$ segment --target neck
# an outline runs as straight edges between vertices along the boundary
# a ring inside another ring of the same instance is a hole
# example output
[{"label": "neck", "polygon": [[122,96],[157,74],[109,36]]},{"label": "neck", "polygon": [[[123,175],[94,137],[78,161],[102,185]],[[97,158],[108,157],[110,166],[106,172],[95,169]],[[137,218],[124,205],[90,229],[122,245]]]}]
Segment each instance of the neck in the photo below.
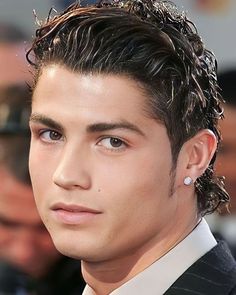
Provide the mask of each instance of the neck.
[{"label": "neck", "polygon": [[[95,261],[97,262],[82,261],[82,268],[83,276],[88,285],[93,289],[95,295],[107,295],[131,279],[146,268],[169,252],[191,232],[195,228],[199,221],[199,218],[195,211],[191,214],[185,214],[188,221],[178,218],[173,218],[172,225],[167,228],[165,228],[153,239],[144,244],[141,248],[133,249],[132,252],[122,257],[105,261]],[[192,210],[185,210],[188,212]]]}]

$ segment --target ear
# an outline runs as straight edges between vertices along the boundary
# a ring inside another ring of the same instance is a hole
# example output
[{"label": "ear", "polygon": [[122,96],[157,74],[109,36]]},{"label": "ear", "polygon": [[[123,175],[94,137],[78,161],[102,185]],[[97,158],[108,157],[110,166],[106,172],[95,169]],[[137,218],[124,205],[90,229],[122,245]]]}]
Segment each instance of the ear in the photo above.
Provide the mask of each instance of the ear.
[{"label": "ear", "polygon": [[205,129],[200,131],[193,137],[186,142],[184,144],[181,149],[178,161],[181,166],[181,177],[183,182],[185,177],[192,177],[193,182],[204,173],[206,169],[207,169],[212,158],[215,153],[217,146],[217,141],[216,137],[213,132],[207,129]]}]

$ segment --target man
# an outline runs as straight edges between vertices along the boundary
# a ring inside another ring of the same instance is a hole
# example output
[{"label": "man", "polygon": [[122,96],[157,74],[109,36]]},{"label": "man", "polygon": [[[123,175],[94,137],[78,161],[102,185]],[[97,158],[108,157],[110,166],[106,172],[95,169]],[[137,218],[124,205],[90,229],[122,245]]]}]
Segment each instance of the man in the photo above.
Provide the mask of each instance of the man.
[{"label": "man", "polygon": [[[0,177],[1,181],[0,188],[0,294],[8,295],[19,294],[39,294],[43,295],[62,294],[79,294],[83,285],[82,280],[80,280],[80,264],[70,259],[64,258],[58,253],[53,244],[48,232],[42,223],[37,211],[34,200],[28,170],[28,157],[30,138],[28,124],[28,119],[30,112],[30,95],[28,87],[20,85],[13,85],[0,88]],[[80,283],[73,284],[76,278]]]},{"label": "man", "polygon": [[228,201],[228,195],[224,189],[222,180],[215,178],[213,170],[217,145],[220,140],[217,123],[222,114],[215,72],[215,63],[213,55],[205,49],[191,22],[167,1],[124,1],[104,2],[83,9],[77,4],[47,22],[39,29],[28,58],[36,70],[30,124],[32,135],[30,155],[30,171],[36,203],[42,218],[51,235],[58,250],[66,255],[82,260],[82,271],[87,285],[83,294],[111,295],[144,294],[235,294],[236,278],[236,264],[225,245],[216,242],[202,216],[213,211]]}]

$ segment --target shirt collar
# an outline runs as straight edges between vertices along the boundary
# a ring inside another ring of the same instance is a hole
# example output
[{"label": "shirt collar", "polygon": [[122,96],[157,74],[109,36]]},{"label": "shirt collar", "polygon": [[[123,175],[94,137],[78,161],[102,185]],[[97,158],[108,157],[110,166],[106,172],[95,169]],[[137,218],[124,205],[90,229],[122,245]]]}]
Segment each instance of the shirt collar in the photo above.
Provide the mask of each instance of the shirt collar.
[{"label": "shirt collar", "polygon": [[[178,244],[174,248],[147,268],[117,289],[110,293],[110,295],[125,295],[130,294],[141,295],[145,294],[154,295],[160,295],[167,291],[167,290],[189,267],[201,257],[213,248],[217,244],[206,222],[203,218],[195,229],[183,240]],[[92,289],[87,285],[84,290],[83,295],[96,295]]]}]

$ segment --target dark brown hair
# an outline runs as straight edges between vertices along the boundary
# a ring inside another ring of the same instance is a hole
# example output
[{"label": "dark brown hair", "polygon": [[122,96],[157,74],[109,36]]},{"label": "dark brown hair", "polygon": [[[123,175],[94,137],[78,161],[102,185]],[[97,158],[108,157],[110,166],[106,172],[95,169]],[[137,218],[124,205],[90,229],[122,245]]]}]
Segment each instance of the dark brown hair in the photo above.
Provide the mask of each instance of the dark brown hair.
[{"label": "dark brown hair", "polygon": [[[172,149],[174,169],[182,144],[195,135],[198,131],[206,128],[212,130],[220,143],[220,136],[217,126],[218,119],[222,117],[216,74],[216,62],[212,53],[205,48],[192,22],[188,20],[184,13],[180,13],[174,5],[168,1],[137,0],[129,1],[116,0],[111,2],[105,1],[83,8],[78,3],[71,6],[61,14],[50,19],[37,30],[33,45],[27,56],[30,63],[36,67],[36,81],[42,67],[51,63],[61,64],[72,71],[83,73],[99,73],[125,75],[139,81],[148,94],[151,115],[161,122],[166,126]],[[214,176],[213,169],[215,155],[208,168],[203,175],[196,180],[195,187],[198,198],[199,212],[203,215],[214,211],[222,203],[226,203],[229,199],[228,195],[224,189],[223,180]],[[33,52],[34,57],[30,57]]]}]

